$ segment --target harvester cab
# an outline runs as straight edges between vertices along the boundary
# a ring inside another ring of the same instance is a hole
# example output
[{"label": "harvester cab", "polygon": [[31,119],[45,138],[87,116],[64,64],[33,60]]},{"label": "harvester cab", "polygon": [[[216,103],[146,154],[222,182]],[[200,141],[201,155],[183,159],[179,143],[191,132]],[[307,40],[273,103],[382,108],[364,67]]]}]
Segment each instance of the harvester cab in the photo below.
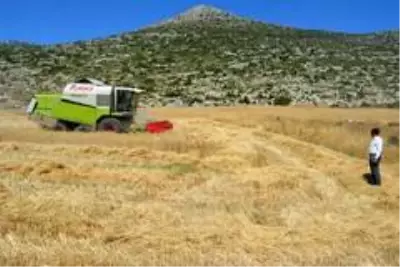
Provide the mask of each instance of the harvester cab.
[{"label": "harvester cab", "polygon": [[[135,117],[140,97],[143,91],[137,88],[124,87],[113,85],[109,85],[103,82],[93,79],[85,78],[66,85],[61,94],[37,94],[32,98],[27,110],[28,115],[34,120],[38,122],[44,128],[55,130],[70,131],[102,131],[127,132],[135,121]],[[172,124],[168,122],[168,126],[166,130],[172,128]],[[150,122],[150,125],[158,125],[157,122]]]}]

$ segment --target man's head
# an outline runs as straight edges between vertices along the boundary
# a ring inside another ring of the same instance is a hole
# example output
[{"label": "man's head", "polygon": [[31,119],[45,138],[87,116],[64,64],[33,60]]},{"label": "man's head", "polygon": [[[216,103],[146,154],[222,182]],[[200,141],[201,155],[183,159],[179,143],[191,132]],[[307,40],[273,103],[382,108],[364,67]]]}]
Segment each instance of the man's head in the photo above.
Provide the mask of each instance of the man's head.
[{"label": "man's head", "polygon": [[380,129],[378,128],[373,128],[371,131],[371,135],[372,137],[377,136],[381,135],[380,134]]}]

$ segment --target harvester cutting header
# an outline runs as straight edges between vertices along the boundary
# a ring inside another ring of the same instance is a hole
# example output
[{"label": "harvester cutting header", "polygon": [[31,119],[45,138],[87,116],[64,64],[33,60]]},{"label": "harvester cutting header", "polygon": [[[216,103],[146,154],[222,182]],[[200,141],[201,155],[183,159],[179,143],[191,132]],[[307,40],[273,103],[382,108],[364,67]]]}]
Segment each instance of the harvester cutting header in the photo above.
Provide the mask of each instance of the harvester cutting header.
[{"label": "harvester cutting header", "polygon": [[[140,96],[144,91],[137,88],[124,87],[112,85],[108,85],[103,82],[93,79],[85,78],[66,85],[61,94],[36,94],[31,100],[26,111],[30,117],[37,122],[44,128],[61,131],[99,131],[128,132],[131,126],[135,121]],[[162,132],[172,128],[172,124],[168,121],[149,122],[145,125],[145,129],[149,132]]]}]

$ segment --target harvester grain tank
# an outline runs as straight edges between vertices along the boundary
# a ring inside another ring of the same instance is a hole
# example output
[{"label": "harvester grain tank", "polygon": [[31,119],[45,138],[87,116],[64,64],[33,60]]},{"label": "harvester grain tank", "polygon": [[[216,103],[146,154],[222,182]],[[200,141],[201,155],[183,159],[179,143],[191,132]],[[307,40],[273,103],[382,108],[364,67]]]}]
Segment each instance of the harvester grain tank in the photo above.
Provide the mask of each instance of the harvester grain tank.
[{"label": "harvester grain tank", "polygon": [[[27,108],[27,112],[30,118],[38,122],[44,128],[62,131],[111,131],[120,133],[129,131],[130,127],[134,123],[140,97],[143,91],[137,88],[124,87],[120,86],[110,85],[94,79],[85,78],[66,85],[61,93],[57,94],[37,94],[33,96]],[[146,129],[153,129],[149,132],[162,132],[172,128],[172,125],[168,120],[148,122],[144,127]]]}]

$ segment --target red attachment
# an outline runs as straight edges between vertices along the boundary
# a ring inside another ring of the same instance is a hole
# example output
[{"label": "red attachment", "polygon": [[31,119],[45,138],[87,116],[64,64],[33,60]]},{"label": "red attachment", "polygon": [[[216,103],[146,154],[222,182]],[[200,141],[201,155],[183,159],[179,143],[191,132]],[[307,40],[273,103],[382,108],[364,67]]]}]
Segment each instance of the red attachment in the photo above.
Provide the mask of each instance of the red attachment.
[{"label": "red attachment", "polygon": [[159,133],[167,131],[173,128],[173,124],[170,122],[166,120],[162,121],[158,121],[152,122],[146,124],[146,131],[150,133]]}]

